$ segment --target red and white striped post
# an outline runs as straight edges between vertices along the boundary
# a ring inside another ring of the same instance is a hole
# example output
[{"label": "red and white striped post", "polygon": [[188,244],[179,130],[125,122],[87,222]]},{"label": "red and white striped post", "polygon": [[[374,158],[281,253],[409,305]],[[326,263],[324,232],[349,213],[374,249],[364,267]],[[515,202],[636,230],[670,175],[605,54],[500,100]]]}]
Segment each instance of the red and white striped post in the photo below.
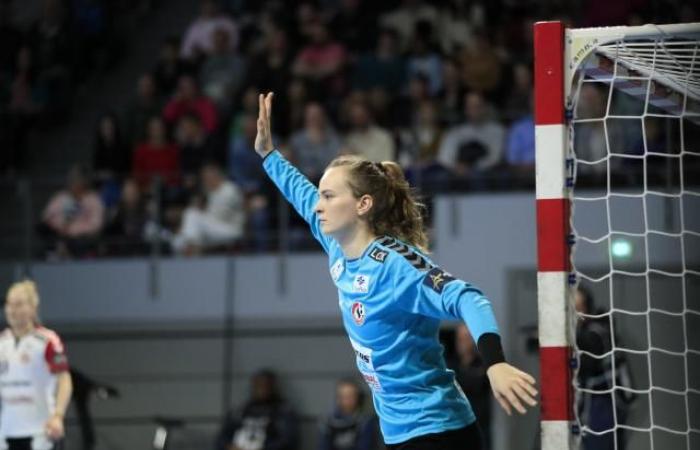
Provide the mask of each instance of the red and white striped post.
[{"label": "red and white striped post", "polygon": [[538,269],[538,310],[541,380],[541,450],[569,450],[573,448],[571,428],[573,416],[573,395],[571,379],[571,344],[569,337],[569,288],[570,254],[568,240],[570,207],[567,189],[565,102],[564,80],[565,70],[564,25],[560,22],[541,22],[534,25],[534,54],[536,162],[537,231]]}]

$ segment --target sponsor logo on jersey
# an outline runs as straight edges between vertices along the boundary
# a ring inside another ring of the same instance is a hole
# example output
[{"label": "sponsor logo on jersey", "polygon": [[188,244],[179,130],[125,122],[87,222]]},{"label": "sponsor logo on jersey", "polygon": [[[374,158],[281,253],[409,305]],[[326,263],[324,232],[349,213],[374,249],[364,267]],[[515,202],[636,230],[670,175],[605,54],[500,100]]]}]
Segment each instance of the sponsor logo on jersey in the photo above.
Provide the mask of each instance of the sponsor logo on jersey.
[{"label": "sponsor logo on jersey", "polygon": [[369,286],[370,276],[359,274],[355,276],[353,284],[353,291],[360,293],[367,293],[369,290]]},{"label": "sponsor logo on jersey", "polygon": [[343,259],[338,259],[333,265],[330,270],[331,278],[332,276],[333,281],[337,281],[342,273],[344,269]]},{"label": "sponsor logo on jersey", "polygon": [[350,339],[351,344],[355,352],[356,358],[356,362],[358,369],[367,383],[373,391],[382,392],[382,386],[373,364],[372,356],[373,352],[372,349],[365,347],[356,342],[352,339]]},{"label": "sponsor logo on jersey", "polygon": [[374,247],[370,252],[369,256],[374,260],[381,263],[384,263],[388,253],[387,251],[379,249],[378,247]]},{"label": "sponsor logo on jersey", "polygon": [[372,349],[363,346],[356,342],[351,338],[350,341],[357,358],[358,368],[365,371],[373,371],[374,369],[372,359]]},{"label": "sponsor logo on jersey", "polygon": [[365,308],[363,304],[359,302],[354,302],[351,308],[351,314],[355,323],[359,326],[363,325],[366,317]]},{"label": "sponsor logo on jersey", "polygon": [[432,289],[439,294],[441,294],[445,285],[450,282],[456,280],[453,276],[439,268],[436,267],[431,270],[428,273],[424,278],[424,284]]},{"label": "sponsor logo on jersey", "polygon": [[381,392],[382,388],[380,383],[376,375],[367,373],[362,373],[362,375],[365,381],[372,390],[375,391]]}]

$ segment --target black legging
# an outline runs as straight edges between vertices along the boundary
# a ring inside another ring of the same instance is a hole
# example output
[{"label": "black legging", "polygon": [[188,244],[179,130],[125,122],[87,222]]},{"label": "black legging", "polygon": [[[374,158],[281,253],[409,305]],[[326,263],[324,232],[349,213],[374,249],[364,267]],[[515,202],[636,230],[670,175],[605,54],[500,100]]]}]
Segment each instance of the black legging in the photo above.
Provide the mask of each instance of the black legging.
[{"label": "black legging", "polygon": [[387,450],[484,450],[484,443],[482,433],[478,424],[476,422],[463,428],[444,432],[419,436],[398,444],[386,445]]}]

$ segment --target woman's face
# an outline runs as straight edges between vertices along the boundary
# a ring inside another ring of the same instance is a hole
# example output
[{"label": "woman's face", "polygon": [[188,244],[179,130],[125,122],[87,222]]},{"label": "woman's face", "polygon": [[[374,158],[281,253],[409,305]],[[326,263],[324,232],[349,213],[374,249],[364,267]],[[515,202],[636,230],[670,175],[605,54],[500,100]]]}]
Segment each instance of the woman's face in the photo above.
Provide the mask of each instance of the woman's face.
[{"label": "woman's face", "polygon": [[12,328],[24,328],[34,321],[36,314],[36,309],[32,304],[26,292],[21,289],[12,289],[8,295],[5,304],[5,314],[8,325]]},{"label": "woman's face", "polygon": [[100,124],[100,132],[103,138],[107,139],[111,139],[114,137],[116,128],[114,121],[111,117],[106,116],[101,119]]},{"label": "woman's face", "polygon": [[319,199],[315,207],[316,212],[320,221],[321,231],[325,234],[335,236],[345,235],[360,224],[360,216],[361,200],[354,197],[348,181],[348,167],[339,166],[328,168],[319,182]]},{"label": "woman's face", "polygon": [[137,205],[140,199],[140,192],[138,186],[136,182],[132,180],[128,180],[124,182],[122,190],[122,198],[123,202],[127,205]]},{"label": "woman's face", "polygon": [[349,415],[352,414],[359,409],[359,395],[356,387],[348,383],[342,383],[337,387],[336,396],[337,404],[340,410]]},{"label": "woman's face", "polygon": [[148,135],[150,140],[159,142],[165,139],[165,128],[163,123],[160,118],[154,117],[149,121],[148,128]]}]

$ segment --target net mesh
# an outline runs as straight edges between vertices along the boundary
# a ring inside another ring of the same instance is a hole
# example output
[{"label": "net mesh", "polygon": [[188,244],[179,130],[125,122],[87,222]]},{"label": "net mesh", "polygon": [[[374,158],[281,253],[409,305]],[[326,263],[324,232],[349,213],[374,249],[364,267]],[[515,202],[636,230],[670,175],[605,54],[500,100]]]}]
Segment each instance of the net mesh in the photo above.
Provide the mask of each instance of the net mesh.
[{"label": "net mesh", "polygon": [[579,448],[700,449],[700,50],[698,36],[675,38],[660,32],[653,37],[624,39],[598,46],[574,74],[569,112],[569,156],[572,214],[572,262],[576,277],[571,279],[581,291],[573,297],[571,342],[576,342],[576,365],[574,381]]}]

